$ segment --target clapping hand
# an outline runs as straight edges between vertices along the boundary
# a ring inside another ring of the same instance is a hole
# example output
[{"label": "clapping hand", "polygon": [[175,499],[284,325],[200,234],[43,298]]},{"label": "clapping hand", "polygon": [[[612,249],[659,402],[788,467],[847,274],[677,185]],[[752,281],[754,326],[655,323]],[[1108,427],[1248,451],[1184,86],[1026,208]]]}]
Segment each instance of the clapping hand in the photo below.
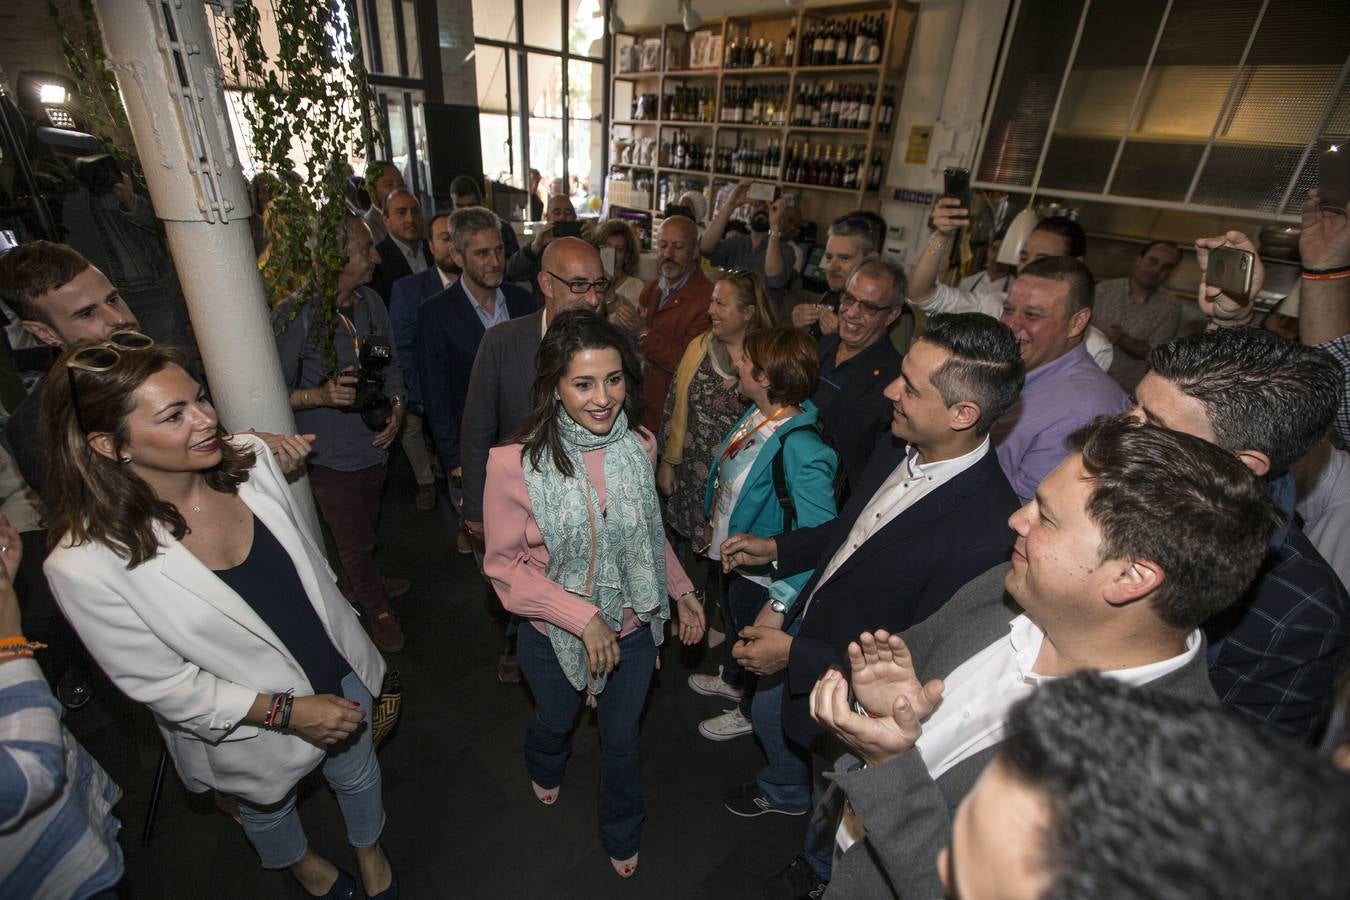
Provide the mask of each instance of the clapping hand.
[{"label": "clapping hand", "polygon": [[920,683],[907,648],[899,637],[879,631],[874,634],[864,634],[847,648],[854,694],[864,712],[856,712],[849,703],[849,683],[838,670],[831,669],[818,681],[810,696],[811,714],[816,721],[843,741],[868,765],[879,765],[910,751],[922,733],[922,723],[938,704],[943,690],[942,681]]}]

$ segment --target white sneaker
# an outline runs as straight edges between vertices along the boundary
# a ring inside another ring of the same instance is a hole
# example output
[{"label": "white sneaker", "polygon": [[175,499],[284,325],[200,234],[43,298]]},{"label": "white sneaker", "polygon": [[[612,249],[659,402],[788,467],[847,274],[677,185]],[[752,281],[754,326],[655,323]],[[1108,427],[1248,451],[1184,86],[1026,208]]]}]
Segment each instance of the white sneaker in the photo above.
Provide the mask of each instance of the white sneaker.
[{"label": "white sneaker", "polygon": [[723,666],[719,666],[717,674],[694,674],[689,676],[688,681],[689,686],[697,693],[707,696],[721,697],[732,700],[739,701],[743,695],[743,689],[731,686],[724,681],[721,676]]},{"label": "white sneaker", "polygon": [[698,730],[705,738],[715,741],[724,741],[733,739],[753,732],[753,723],[741,713],[738,707],[733,707],[720,715],[700,722]]}]

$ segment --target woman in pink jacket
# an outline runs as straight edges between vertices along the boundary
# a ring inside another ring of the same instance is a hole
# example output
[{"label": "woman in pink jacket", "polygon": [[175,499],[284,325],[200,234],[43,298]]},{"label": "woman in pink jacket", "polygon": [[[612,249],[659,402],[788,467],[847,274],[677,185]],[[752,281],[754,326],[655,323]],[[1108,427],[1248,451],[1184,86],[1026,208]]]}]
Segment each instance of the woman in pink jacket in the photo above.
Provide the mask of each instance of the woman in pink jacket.
[{"label": "woman in pink jacket", "polygon": [[601,841],[617,873],[628,878],[636,869],[644,807],[639,760],[639,720],[671,609],[668,597],[678,597],[680,639],[687,645],[701,641],[705,629],[701,601],[665,539],[654,481],[655,441],[647,431],[630,429],[642,411],[637,360],[624,333],[587,309],[561,313],[551,324],[538,350],[530,413],[517,441],[493,449],[489,455],[484,506],[486,552],[483,565],[506,609],[528,620],[518,639],[518,658],[537,705],[525,737],[526,765],[534,792],[545,806],[556,802],[570,752],[575,717],[583,701],[597,708],[602,745],[599,806]]}]

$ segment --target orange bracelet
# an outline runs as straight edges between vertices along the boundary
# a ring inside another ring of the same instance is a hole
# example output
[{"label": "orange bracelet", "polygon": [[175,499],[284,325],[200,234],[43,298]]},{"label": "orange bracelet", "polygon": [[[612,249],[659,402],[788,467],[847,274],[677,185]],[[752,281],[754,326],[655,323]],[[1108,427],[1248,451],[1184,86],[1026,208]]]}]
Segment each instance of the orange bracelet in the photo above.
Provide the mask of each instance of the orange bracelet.
[{"label": "orange bracelet", "polygon": [[1350,268],[1345,270],[1322,273],[1316,273],[1304,272],[1300,275],[1302,279],[1316,281],[1329,281],[1350,278]]}]

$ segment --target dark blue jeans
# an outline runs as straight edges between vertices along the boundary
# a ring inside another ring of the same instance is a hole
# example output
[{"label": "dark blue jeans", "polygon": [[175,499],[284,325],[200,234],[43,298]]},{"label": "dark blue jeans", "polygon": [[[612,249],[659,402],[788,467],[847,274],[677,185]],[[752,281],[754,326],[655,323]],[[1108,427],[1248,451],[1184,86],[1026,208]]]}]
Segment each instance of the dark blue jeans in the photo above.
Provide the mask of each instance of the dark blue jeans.
[{"label": "dark blue jeans", "polygon": [[733,657],[732,650],[741,629],[752,624],[768,597],[768,589],[737,574],[723,575],[721,605],[724,622],[727,627],[722,674],[722,679],[730,686],[743,688],[743,694],[739,706],[742,713],[747,719],[751,717],[751,705],[757,677],[743,669]]},{"label": "dark blue jeans", "polygon": [[[598,698],[597,710],[601,744],[601,763],[598,806],[601,844],[611,858],[625,860],[638,852],[645,809],[640,766],[640,717],[655,666],[656,648],[649,628],[643,627],[619,640],[620,661]],[[542,788],[551,789],[560,786],[571,753],[574,724],[586,692],[574,689],[563,672],[548,637],[537,630],[531,622],[524,622],[518,632],[517,655],[520,668],[535,698],[536,708],[525,735],[525,762],[530,778]]]}]

